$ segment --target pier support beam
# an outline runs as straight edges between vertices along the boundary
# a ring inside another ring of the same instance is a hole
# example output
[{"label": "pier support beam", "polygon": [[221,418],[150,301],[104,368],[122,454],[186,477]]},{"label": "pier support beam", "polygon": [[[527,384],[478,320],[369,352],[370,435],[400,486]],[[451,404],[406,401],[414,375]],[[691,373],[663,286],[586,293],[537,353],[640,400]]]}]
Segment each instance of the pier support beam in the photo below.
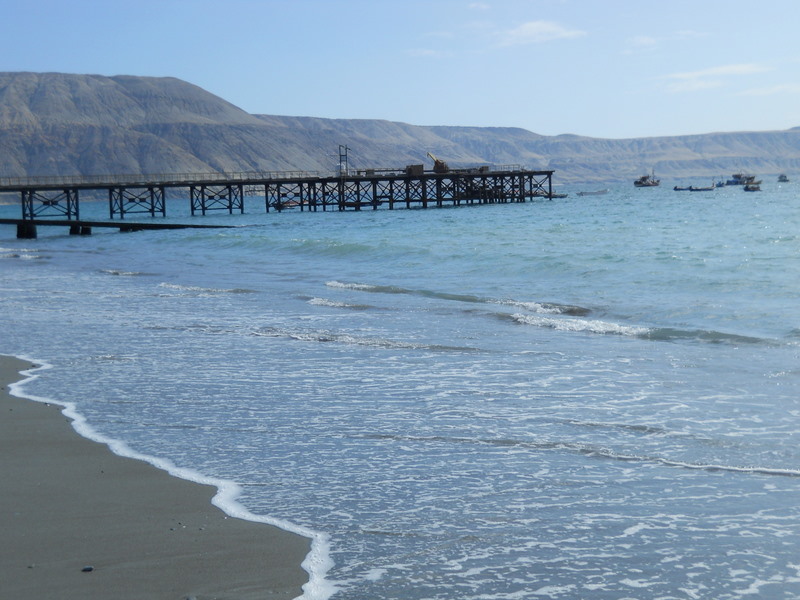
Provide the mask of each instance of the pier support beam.
[{"label": "pier support beam", "polygon": [[339,210],[345,210],[349,208],[359,211],[364,207],[368,207],[377,208],[373,191],[373,182],[369,179],[342,179],[340,183],[340,188],[341,194],[339,202]]},{"label": "pier support beam", "polygon": [[166,214],[165,203],[165,188],[161,186],[150,186],[142,188],[124,187],[109,187],[109,202],[110,218],[113,219],[118,214],[120,218],[124,218],[125,214],[142,213],[155,217],[158,212],[163,218]]},{"label": "pier support beam", "polygon": [[299,207],[302,211],[316,202],[315,194],[312,182],[281,181],[277,181],[267,185],[265,195],[267,210],[271,207],[279,211],[286,209],[290,209]]},{"label": "pier support beam", "polygon": [[17,239],[37,239],[37,229],[36,225],[30,222],[22,222],[17,224]]},{"label": "pier support beam", "polygon": [[79,219],[78,188],[67,188],[62,190],[47,190],[25,189],[21,191],[22,219],[32,219],[44,217],[59,217],[74,221]]},{"label": "pier support beam", "polygon": [[234,210],[238,210],[244,214],[243,189],[243,184],[217,185],[192,185],[190,188],[191,204],[191,214],[194,216],[198,211],[203,215],[210,211],[219,210],[227,210],[230,215]]},{"label": "pier support beam", "polygon": [[77,235],[86,236],[91,235],[92,230],[90,226],[74,224],[76,225],[70,225],[69,232],[70,235]]},{"label": "pier support beam", "polygon": [[329,207],[339,206],[340,188],[340,182],[337,180],[321,180],[319,184],[318,202],[322,206],[322,210],[326,211],[328,206]]},{"label": "pier support beam", "polygon": [[423,202],[425,185],[423,181],[417,178],[406,178],[404,182],[405,186],[405,194],[404,201],[406,205],[406,208],[411,208],[411,202]]}]

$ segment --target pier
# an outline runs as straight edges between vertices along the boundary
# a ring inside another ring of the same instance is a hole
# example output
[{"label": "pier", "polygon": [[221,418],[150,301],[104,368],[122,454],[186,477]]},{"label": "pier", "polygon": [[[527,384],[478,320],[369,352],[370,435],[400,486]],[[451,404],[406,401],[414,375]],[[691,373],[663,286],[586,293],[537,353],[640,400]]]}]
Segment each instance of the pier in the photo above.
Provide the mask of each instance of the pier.
[{"label": "pier", "polygon": [[[189,199],[191,215],[203,215],[217,211],[244,213],[244,196],[264,197],[265,212],[293,209],[304,211],[337,211],[388,208],[419,208],[519,202],[552,198],[552,171],[534,171],[511,166],[451,169],[437,159],[433,171],[425,170],[422,164],[396,169],[370,169],[351,171],[344,166],[337,175],[305,172],[260,172],[136,175],[0,178],[0,193],[20,195],[21,219],[6,219],[0,222],[18,224],[18,237],[36,237],[36,225],[68,225],[72,234],[87,234],[93,227],[118,227],[122,230],[133,230],[113,221],[131,215],[166,217],[166,202],[168,191]],[[80,225],[80,193],[90,193],[93,199],[107,195],[110,221]],[[137,229],[176,228],[182,226],[149,227],[136,222]]]},{"label": "pier", "polygon": [[0,224],[17,225],[17,238],[28,239],[36,238],[36,226],[53,226],[68,227],[70,235],[90,235],[93,228],[115,228],[122,232],[129,232],[147,230],[201,229],[206,228],[231,228],[236,227],[230,225],[188,224],[149,222],[127,222],[72,220],[50,219],[24,219],[0,218]]}]

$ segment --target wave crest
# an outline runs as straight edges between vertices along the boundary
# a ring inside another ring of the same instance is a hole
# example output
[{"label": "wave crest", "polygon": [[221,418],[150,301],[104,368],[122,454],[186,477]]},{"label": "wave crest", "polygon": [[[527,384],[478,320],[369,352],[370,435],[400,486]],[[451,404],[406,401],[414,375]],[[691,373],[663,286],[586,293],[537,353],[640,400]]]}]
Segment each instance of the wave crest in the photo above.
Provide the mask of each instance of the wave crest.
[{"label": "wave crest", "polygon": [[245,294],[256,293],[255,290],[243,288],[233,288],[229,289],[219,288],[209,288],[198,286],[186,286],[178,284],[166,283],[160,283],[158,287],[174,291],[180,293],[203,295],[234,294]]},{"label": "wave crest", "polygon": [[482,438],[454,437],[441,435],[421,436],[390,434],[363,434],[364,438],[371,439],[422,443],[427,444],[431,443],[483,445],[542,451],[559,451],[577,454],[589,458],[627,462],[647,463],[682,469],[736,473],[747,475],[777,476],[794,478],[800,476],[800,470],[752,465],[731,465],[684,461],[665,457],[622,453],[609,448],[567,441],[551,440],[534,441],[511,438]]},{"label": "wave crest", "polygon": [[324,298],[315,297],[308,300],[308,304],[315,306],[322,306],[336,308],[340,308],[356,310],[367,310],[373,307],[365,304],[355,304],[332,300]]},{"label": "wave crest", "polygon": [[521,301],[509,299],[496,299],[483,297],[472,294],[455,293],[406,288],[392,285],[380,285],[356,283],[347,283],[333,280],[326,282],[326,286],[333,288],[358,291],[370,293],[399,294],[478,304],[509,306],[520,308],[533,312],[547,314],[564,314],[576,316],[584,316],[590,313],[590,309],[574,305],[562,304],[550,302],[526,301]]},{"label": "wave crest", "polygon": [[456,346],[400,341],[376,337],[357,336],[353,334],[318,330],[309,330],[305,331],[274,327],[266,327],[253,331],[252,335],[259,337],[281,337],[306,342],[329,343],[336,343],[348,345],[363,346],[384,349],[403,349],[444,352],[480,352],[480,349],[466,346]]},{"label": "wave crest", "polygon": [[581,332],[637,337],[646,336],[651,330],[647,328],[620,324],[598,320],[593,320],[570,318],[563,319],[518,313],[511,316],[514,320],[520,324],[552,329],[560,331]]}]

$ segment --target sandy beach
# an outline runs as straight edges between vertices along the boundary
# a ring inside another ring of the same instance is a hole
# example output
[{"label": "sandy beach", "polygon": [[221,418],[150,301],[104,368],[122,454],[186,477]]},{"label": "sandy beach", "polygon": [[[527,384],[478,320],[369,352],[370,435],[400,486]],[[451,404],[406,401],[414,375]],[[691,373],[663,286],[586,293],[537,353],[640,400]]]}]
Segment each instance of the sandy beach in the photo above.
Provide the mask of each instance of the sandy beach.
[{"label": "sandy beach", "polygon": [[7,385],[24,378],[19,372],[34,365],[12,357],[0,357],[0,528],[0,597],[18,600],[38,600],[54,598],[157,600],[229,600],[291,598],[300,596],[308,575],[300,566],[310,548],[310,540],[274,527],[229,517],[210,503],[216,488],[178,479],[144,462],[115,455],[107,447],[78,436],[58,406],[12,397]]}]

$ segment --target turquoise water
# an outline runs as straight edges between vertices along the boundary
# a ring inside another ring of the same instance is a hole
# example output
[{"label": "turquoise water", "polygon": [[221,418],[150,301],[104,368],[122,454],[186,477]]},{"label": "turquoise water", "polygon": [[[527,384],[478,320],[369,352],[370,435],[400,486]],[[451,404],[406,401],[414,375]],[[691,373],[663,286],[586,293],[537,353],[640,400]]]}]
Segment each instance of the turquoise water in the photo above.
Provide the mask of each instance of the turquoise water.
[{"label": "turquoise water", "polygon": [[[116,451],[148,455],[191,477],[238,483],[238,505],[222,498],[227,509],[315,535],[316,557],[306,565],[316,576],[305,597],[342,599],[677,598],[796,598],[800,586],[800,187],[765,183],[760,194],[727,187],[708,194],[619,186],[604,196],[449,209],[264,214],[262,202],[252,199],[245,215],[195,217],[192,222],[248,225],[231,229],[122,233],[98,230],[90,237],[70,237],[57,228],[40,228],[38,240],[16,240],[14,227],[0,225],[0,352],[22,355],[51,365],[23,388],[26,393],[72,405],[90,435],[120,441]],[[82,218],[105,217],[106,204],[81,205]],[[168,214],[179,221],[189,201],[169,200]],[[19,207],[0,207],[1,216],[18,216]]]}]

